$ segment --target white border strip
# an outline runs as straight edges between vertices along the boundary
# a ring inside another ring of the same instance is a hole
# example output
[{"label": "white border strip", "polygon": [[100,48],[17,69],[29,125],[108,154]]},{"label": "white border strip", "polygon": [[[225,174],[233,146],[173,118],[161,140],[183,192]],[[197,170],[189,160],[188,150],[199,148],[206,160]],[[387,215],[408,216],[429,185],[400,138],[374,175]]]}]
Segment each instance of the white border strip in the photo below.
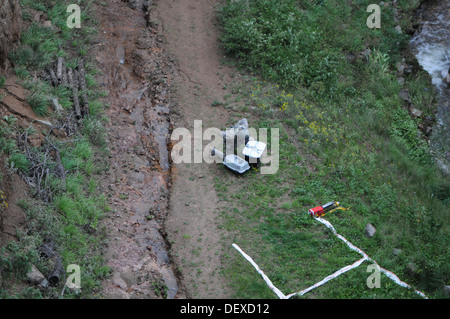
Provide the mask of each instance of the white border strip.
[{"label": "white border strip", "polygon": [[286,298],[288,299],[295,295],[303,295],[311,290],[316,288],[324,284],[330,280],[337,277],[342,274],[352,269],[357,267],[363,262],[368,259],[364,257],[353,264],[342,268],[331,275],[328,276],[321,281],[308,288],[298,292],[287,295]]},{"label": "white border strip", "polygon": [[[377,262],[369,257],[368,256],[367,254],[360,249],[349,242],[342,236],[336,232],[335,228],[327,221],[319,217],[313,217],[317,220],[322,223],[327,227],[332,230],[333,233],[340,239],[346,243],[349,247],[351,249],[361,254],[363,257],[377,265],[380,270],[389,278],[399,285],[406,288],[413,289],[411,286],[404,282],[399,279],[398,276],[391,272],[379,266]],[[428,299],[428,298],[425,294],[420,291],[414,289],[414,291],[422,297],[426,299]]]},{"label": "white border strip", "polygon": [[350,249],[357,252],[367,259],[370,259],[367,254],[365,254],[362,250],[355,246],[338,233],[337,232],[333,226],[332,227],[331,223],[319,217],[314,217],[315,219],[324,224],[327,228],[331,229],[334,234],[340,239],[346,243]]},{"label": "white border strip", "polygon": [[286,299],[286,296],[276,287],[273,284],[270,280],[259,267],[253,260],[253,259],[241,250],[240,247],[235,244],[231,245],[236,249],[243,255],[245,259],[247,259],[260,274],[266,282],[270,289],[272,289],[275,293],[281,299]]},{"label": "white border strip", "polygon": [[[265,281],[269,288],[281,299],[288,299],[295,295],[302,295],[320,286],[346,272],[357,267],[367,260],[372,262],[377,265],[380,270],[389,278],[399,285],[406,288],[413,289],[412,287],[399,279],[394,273],[382,268],[362,250],[355,246],[339,234],[335,230],[331,223],[319,217],[313,217],[323,224],[333,232],[336,236],[347,244],[350,249],[357,252],[363,256],[362,258],[351,265],[345,266],[331,275],[328,276],[321,281],[301,291],[287,295],[285,295],[276,287],[275,287],[271,281],[249,255],[248,255],[237,245],[233,243],[232,246],[239,251],[246,260],[249,261]],[[428,297],[423,293],[414,289],[414,291],[422,297],[428,300]]]}]

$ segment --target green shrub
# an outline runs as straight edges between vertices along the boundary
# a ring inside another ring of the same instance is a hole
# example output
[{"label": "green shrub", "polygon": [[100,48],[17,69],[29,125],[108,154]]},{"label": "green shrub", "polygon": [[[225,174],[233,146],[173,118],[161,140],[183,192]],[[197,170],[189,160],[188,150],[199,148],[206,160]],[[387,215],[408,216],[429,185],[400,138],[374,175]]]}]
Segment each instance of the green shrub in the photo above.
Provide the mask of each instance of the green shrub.
[{"label": "green shrub", "polygon": [[[3,153],[9,155],[17,148],[16,145],[15,141],[12,136],[12,132],[11,127],[7,124],[3,122],[0,122],[0,153]],[[5,121],[9,118],[5,117],[4,119]]]},{"label": "green shrub", "polygon": [[83,120],[83,131],[85,135],[93,145],[97,146],[102,147],[106,145],[106,134],[105,129],[102,123],[99,119],[91,118],[87,118]]},{"label": "green shrub", "polygon": [[31,269],[31,263],[36,257],[35,251],[31,250],[26,250],[22,248],[14,241],[10,241],[6,246],[0,248],[0,278],[2,285],[4,280],[16,278],[17,279],[24,279],[26,275]]},{"label": "green shrub", "polygon": [[398,109],[394,111],[391,128],[390,132],[395,140],[405,145],[409,153],[410,157],[420,162],[427,163],[431,163],[431,156],[429,152],[428,146],[425,141],[420,136],[415,123],[410,117],[407,111],[402,109]]},{"label": "green shrub", "polygon": [[[256,70],[266,77],[270,77],[276,82],[284,86],[295,86],[302,83],[309,85],[318,76],[323,79],[323,74],[320,69],[328,71],[333,68],[333,56],[321,55],[323,41],[319,31],[313,27],[309,17],[297,7],[296,1],[290,0],[281,2],[274,0],[263,0],[261,1],[238,1],[230,4],[222,9],[221,18],[223,29],[221,40],[223,46],[228,53],[239,58],[241,63],[252,70]],[[327,62],[317,61],[322,58],[327,58]],[[303,73],[307,74],[305,79]]]},{"label": "green shrub", "polygon": [[9,166],[23,172],[27,172],[31,165],[26,155],[24,154],[15,152],[10,156],[9,161]]},{"label": "green shrub", "polygon": [[54,35],[55,31],[50,28],[45,27],[34,21],[21,36],[21,46],[10,52],[10,58],[20,66],[24,66],[30,69],[38,69],[48,65],[59,51],[59,45],[62,44],[58,37]]},{"label": "green shrub", "polygon": [[46,95],[40,92],[32,92],[26,99],[27,103],[31,106],[34,112],[39,116],[44,116],[48,115],[49,111],[48,109],[49,103],[48,99]]}]

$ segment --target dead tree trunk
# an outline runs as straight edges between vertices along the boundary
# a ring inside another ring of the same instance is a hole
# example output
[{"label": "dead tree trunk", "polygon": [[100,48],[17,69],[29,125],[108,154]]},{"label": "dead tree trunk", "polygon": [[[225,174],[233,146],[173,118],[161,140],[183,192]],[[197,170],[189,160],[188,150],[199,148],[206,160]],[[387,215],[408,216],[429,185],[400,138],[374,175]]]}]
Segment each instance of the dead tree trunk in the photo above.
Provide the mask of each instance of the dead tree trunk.
[{"label": "dead tree trunk", "polygon": [[75,69],[75,71],[70,68],[68,68],[67,77],[68,75],[69,86],[72,90],[74,107],[75,111],[76,118],[79,119],[81,118],[81,114],[79,102],[78,93],[78,85],[79,87],[78,78],[78,73]]},{"label": "dead tree trunk", "polygon": [[56,70],[56,77],[58,81],[58,83],[62,83],[62,79],[63,63],[63,59],[62,57],[58,57],[57,61]]},{"label": "dead tree trunk", "polygon": [[65,87],[69,86],[68,85],[67,73],[67,69],[65,63],[63,63],[62,68],[62,79],[61,84]]},{"label": "dead tree trunk", "polygon": [[85,75],[84,61],[81,58],[78,62],[79,80],[80,89],[82,93],[81,98],[83,115],[86,116],[88,115],[89,111],[88,105],[87,90]]},{"label": "dead tree trunk", "polygon": [[53,85],[53,86],[57,86],[58,85],[58,81],[55,73],[52,67],[50,66],[47,67],[47,72],[49,73],[51,81]]}]

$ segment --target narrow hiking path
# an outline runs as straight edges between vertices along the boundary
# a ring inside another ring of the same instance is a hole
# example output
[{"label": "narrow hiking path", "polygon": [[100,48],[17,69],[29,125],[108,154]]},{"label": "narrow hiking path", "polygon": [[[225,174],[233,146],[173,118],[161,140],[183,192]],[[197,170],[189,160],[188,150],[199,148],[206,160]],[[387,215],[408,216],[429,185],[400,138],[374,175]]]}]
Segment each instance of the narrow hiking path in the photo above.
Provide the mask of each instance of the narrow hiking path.
[{"label": "narrow hiking path", "polygon": [[[173,128],[186,128],[193,134],[194,120],[202,120],[203,130],[210,127],[224,129],[232,119],[230,112],[222,106],[212,106],[214,101],[222,101],[224,96],[229,93],[225,88],[232,80],[233,69],[222,64],[223,53],[219,46],[215,12],[219,1],[207,0],[165,0],[157,1],[155,10],[149,17],[156,20],[167,41],[167,50],[177,63],[178,76],[175,80],[171,119]],[[224,233],[219,227],[219,217],[220,205],[214,186],[216,176],[218,176],[217,165],[202,163],[181,163],[172,167],[172,184],[168,216],[165,223],[168,239],[171,243],[171,250],[174,261],[179,270],[188,298],[230,298],[232,292],[222,274],[223,256],[224,252],[223,239]]]},{"label": "narrow hiking path", "polygon": [[112,275],[103,284],[103,298],[230,298],[233,292],[222,275],[224,254],[231,244],[224,247],[223,240],[226,235],[220,228],[219,217],[220,203],[214,187],[218,174],[217,165],[184,163],[175,165],[170,163],[170,129],[186,128],[193,133],[194,120],[202,120],[203,129],[210,127],[225,128],[235,119],[225,107],[212,105],[214,101],[221,100],[229,92],[225,89],[232,80],[234,70],[222,64],[223,54],[219,46],[215,12],[218,1],[205,0],[119,1],[110,0],[104,5],[97,5],[96,10],[100,26],[99,42],[94,50],[97,64],[102,73],[98,81],[108,93],[106,114],[109,121],[107,128],[110,156],[110,170],[103,178],[102,186],[112,208],[104,222],[110,240],[106,256]]}]

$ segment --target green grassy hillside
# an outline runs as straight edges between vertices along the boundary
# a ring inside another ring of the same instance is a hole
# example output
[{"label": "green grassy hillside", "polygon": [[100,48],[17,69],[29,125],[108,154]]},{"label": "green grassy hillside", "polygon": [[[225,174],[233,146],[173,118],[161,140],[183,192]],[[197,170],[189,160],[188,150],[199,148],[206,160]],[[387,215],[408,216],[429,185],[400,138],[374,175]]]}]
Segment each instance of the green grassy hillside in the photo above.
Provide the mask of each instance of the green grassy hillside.
[{"label": "green grassy hillside", "polygon": [[[226,178],[217,180],[217,189],[229,208],[222,211],[225,228],[234,232],[234,239],[261,267],[277,286],[286,294],[304,289],[334,272],[360,258],[322,225],[307,215],[308,209],[335,199],[351,211],[339,211],[326,217],[344,237],[363,250],[383,267],[396,273],[400,278],[432,298],[442,296],[442,289],[449,277],[448,230],[449,180],[438,171],[429,151],[428,143],[418,127],[426,116],[432,116],[436,101],[428,75],[417,67],[417,63],[407,50],[409,35],[413,30],[413,15],[420,2],[398,1],[395,8],[390,1],[381,7],[381,29],[369,29],[366,24],[368,1],[293,1],[295,0],[228,1],[220,10],[223,47],[238,66],[253,75],[234,92],[241,92],[239,99],[248,102],[243,110],[254,109],[257,120],[249,119],[253,127],[280,128],[280,168],[275,175],[263,175],[252,172],[243,179]],[[386,277],[381,276],[381,288],[369,289],[366,284],[368,262],[304,296],[322,298],[421,298],[412,291],[398,286]],[[229,276],[233,279],[238,297],[276,297],[248,262],[233,252],[230,256]],[[408,89],[412,103],[424,113],[421,119],[410,116],[405,102],[399,94],[403,89]],[[410,64],[412,72],[403,74],[404,83],[398,82],[397,63]],[[369,222],[378,230],[372,239],[364,236],[364,227]],[[394,19],[396,11],[401,18],[397,24]],[[401,33],[394,28],[399,24]]]}]

